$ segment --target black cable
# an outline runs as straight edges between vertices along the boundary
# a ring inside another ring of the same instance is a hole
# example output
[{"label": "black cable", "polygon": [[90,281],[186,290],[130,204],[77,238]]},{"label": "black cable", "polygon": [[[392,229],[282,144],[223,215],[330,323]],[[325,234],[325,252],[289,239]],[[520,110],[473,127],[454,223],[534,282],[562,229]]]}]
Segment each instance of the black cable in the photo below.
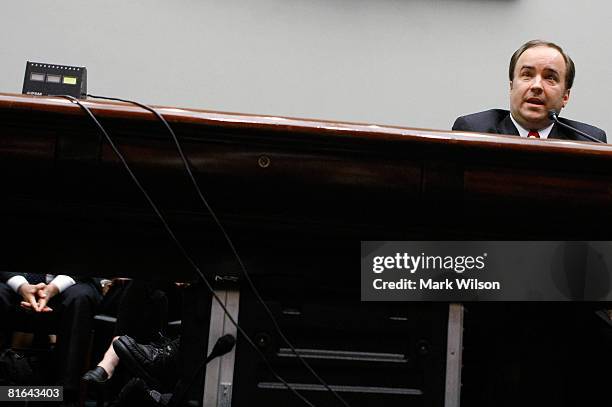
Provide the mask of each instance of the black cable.
[{"label": "black cable", "polygon": [[265,310],[279,335],[306,369],[311,373],[313,377],[317,380],[341,402],[346,407],[350,407],[346,401],[324,381],[304,359],[290,342],[281,329],[277,321],[263,299],[252,281],[248,272],[231,239],[201,191],[194,176],[189,163],[185,155],[176,135],[169,124],[161,114],[154,109],[146,105],[134,101],[118,98],[99,96],[88,94],[86,96],[94,98],[130,103],[138,106],[154,114],[165,126],[169,132],[175,144],[183,162],[185,169],[188,174],[191,181],[195,188],[200,199],[214,220],[224,237],[239,264],[242,273],[256,297]]},{"label": "black cable", "polygon": [[232,323],[263,360],[274,377],[285,385],[288,389],[309,406],[315,407],[313,404],[300,394],[288,383],[277,374],[263,353],[234,319],[220,299],[216,294],[211,284],[177,238],[164,217],[148,193],[144,188],[127,163],[125,159],[104,128],[90,110],[77,99],[69,95],[57,95],[67,99],[76,104],[87,113],[104,135],[106,140],[120,160],[134,182],[145,197],[151,207],[162,223],[165,229],[182,254],[202,279],[207,287],[226,315]]}]

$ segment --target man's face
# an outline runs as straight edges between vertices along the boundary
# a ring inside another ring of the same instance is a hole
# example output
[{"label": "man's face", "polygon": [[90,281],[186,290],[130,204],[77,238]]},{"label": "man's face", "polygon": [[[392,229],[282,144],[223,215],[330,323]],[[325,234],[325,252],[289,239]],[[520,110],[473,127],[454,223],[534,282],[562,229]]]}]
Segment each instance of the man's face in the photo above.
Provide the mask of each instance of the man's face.
[{"label": "man's face", "polygon": [[549,125],[548,110],[554,110],[558,113],[568,103],[570,91],[565,88],[566,66],[563,56],[556,49],[545,46],[538,46],[525,50],[519,58],[515,67],[513,79],[510,83],[510,106],[512,115],[517,122],[527,129],[540,129]]}]

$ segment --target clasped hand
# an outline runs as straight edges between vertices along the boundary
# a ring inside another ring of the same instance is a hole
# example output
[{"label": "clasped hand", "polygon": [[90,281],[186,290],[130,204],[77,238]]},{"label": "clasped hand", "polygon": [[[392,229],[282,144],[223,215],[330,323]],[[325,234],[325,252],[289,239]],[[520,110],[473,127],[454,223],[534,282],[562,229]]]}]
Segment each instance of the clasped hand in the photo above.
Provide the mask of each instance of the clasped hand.
[{"label": "clasped hand", "polygon": [[18,291],[23,300],[20,304],[21,307],[27,309],[37,312],[49,312],[54,310],[46,304],[60,291],[54,283],[49,284],[41,283],[34,285],[27,283],[25,283],[20,286]]}]

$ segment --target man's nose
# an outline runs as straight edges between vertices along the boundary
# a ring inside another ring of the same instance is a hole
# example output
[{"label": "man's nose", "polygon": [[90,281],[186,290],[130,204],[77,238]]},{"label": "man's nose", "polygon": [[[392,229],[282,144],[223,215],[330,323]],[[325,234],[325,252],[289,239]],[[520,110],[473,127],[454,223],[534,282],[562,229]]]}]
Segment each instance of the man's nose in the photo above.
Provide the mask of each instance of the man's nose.
[{"label": "man's nose", "polygon": [[542,78],[538,75],[534,77],[532,81],[531,88],[534,92],[540,92],[543,90],[542,85]]}]

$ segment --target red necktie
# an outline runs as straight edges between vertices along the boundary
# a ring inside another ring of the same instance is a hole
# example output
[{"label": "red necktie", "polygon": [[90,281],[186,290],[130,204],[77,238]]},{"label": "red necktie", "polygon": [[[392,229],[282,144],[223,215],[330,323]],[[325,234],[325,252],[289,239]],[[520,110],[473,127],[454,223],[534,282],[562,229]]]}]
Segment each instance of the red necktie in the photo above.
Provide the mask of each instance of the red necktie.
[{"label": "red necktie", "polygon": [[539,140],[540,136],[539,133],[536,131],[531,130],[528,134],[528,138],[538,138]]}]

